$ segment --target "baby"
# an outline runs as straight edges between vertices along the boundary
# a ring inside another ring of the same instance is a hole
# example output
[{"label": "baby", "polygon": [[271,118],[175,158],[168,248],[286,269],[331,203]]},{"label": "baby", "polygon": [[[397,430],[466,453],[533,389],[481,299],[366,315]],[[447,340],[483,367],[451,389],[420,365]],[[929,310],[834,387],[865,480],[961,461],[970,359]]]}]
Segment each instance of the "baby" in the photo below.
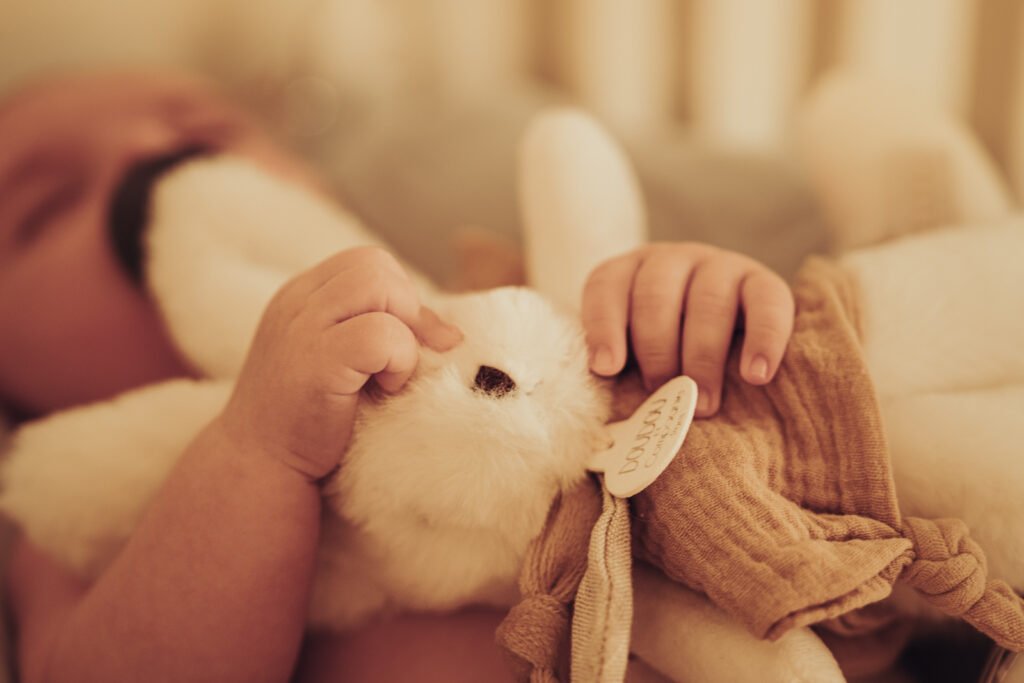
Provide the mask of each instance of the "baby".
[{"label": "baby", "polygon": [[[304,639],[304,626],[320,522],[319,480],[337,467],[349,438],[361,389],[371,380],[383,391],[399,391],[415,369],[421,345],[443,352],[459,344],[462,334],[420,303],[416,290],[395,259],[379,249],[357,249],[332,255],[286,284],[269,303],[229,404],[189,446],[122,552],[95,583],[85,586],[23,540],[16,544],[9,573],[8,590],[18,630],[18,659],[23,681],[172,681],[399,680],[413,670],[417,680],[499,680],[508,676],[491,642],[500,614],[477,610],[444,617],[411,615],[372,625],[356,635]],[[0,398],[25,418],[109,396],[135,386],[188,373],[167,339],[154,310],[131,276],[137,264],[123,237],[141,229],[146,215],[132,191],[143,178],[200,150],[226,151],[249,158],[289,179],[317,187],[315,175],[270,140],[248,117],[193,81],[171,76],[113,75],[70,79],[23,91],[0,109],[0,364]],[[622,371],[631,352],[648,388],[684,371],[700,385],[698,416],[711,416],[718,409],[726,355],[740,319],[745,329],[740,369],[745,380],[760,385],[773,378],[792,328],[793,299],[781,278],[749,258],[701,244],[654,244],[612,259],[591,273],[581,307],[593,372],[609,377]]]}]

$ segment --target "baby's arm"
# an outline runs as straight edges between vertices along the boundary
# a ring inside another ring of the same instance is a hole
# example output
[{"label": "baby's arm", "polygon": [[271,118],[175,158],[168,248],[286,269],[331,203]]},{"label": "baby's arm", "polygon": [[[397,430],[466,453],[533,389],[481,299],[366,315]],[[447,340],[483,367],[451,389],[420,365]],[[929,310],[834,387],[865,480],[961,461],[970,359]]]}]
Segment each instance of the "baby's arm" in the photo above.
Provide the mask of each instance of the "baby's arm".
[{"label": "baby's arm", "polygon": [[440,350],[457,343],[459,335],[420,305],[412,286],[394,260],[379,250],[363,249],[340,253],[287,284],[269,305],[235,391],[225,410],[189,446],[122,552],[93,586],[81,585],[22,542],[9,575],[18,627],[22,681],[285,681],[290,677],[302,636],[319,527],[320,499],[316,481],[335,467],[348,440],[359,390],[373,376],[385,391],[400,387],[416,367],[418,340]]},{"label": "baby's arm", "polygon": [[720,405],[724,368],[740,311],[745,332],[740,366],[743,379],[756,385],[770,381],[779,366],[792,331],[794,312],[793,296],[785,282],[771,270],[749,257],[699,243],[663,243],[650,245],[602,263],[588,278],[583,297],[583,320],[591,353],[591,370],[608,377],[622,371],[627,359],[627,334],[646,384],[651,390],[681,372],[693,378],[699,386],[698,417],[714,415]]}]

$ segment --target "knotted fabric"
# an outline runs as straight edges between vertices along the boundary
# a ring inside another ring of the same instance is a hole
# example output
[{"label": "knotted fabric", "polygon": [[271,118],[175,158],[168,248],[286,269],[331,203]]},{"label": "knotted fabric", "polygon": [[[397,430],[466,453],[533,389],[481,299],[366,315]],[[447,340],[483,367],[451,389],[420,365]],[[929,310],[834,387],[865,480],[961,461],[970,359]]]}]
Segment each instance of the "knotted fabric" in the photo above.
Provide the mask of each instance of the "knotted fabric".
[{"label": "knotted fabric", "polygon": [[914,588],[931,603],[949,615],[960,617],[1007,649],[1024,652],[1024,602],[1003,582],[987,581],[987,569],[985,557],[980,547],[968,537],[968,530],[964,522],[954,519],[929,520],[906,518],[903,528],[905,535],[913,543],[914,559],[899,577]]}]

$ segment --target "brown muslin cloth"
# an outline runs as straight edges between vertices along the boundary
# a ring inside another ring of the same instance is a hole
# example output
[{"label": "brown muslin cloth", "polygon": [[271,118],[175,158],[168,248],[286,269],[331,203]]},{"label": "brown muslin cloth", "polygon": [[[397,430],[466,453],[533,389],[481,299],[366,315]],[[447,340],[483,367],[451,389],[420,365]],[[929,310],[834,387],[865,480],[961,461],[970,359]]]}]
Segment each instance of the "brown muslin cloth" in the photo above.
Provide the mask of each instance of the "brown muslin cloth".
[{"label": "brown muslin cloth", "polygon": [[[776,638],[792,628],[829,620],[888,597],[896,580],[906,582],[942,611],[962,618],[1010,650],[1024,650],[1024,602],[1004,582],[988,580],[985,557],[961,521],[903,518],[899,510],[877,403],[859,344],[856,293],[848,274],[824,259],[810,259],[800,271],[794,285],[797,313],[793,335],[777,377],[766,387],[749,386],[738,377],[738,351],[729,361],[722,410],[712,419],[694,421],[677,458],[651,486],[631,499],[634,555],[661,569],[669,577],[705,594],[762,638]],[[626,378],[616,389],[616,414],[621,417],[631,413],[643,398],[637,383]],[[564,531],[544,530],[534,546],[563,542]],[[523,609],[505,627],[505,635],[517,632],[516,621],[531,618]],[[553,584],[549,577],[533,580],[534,585]]]},{"label": "brown muslin cloth", "polygon": [[791,342],[778,376],[766,387],[752,387],[739,380],[734,357],[727,379],[727,397],[718,416],[694,424],[676,460],[654,484],[633,499],[635,554],[660,567],[668,576],[708,595],[714,602],[734,615],[759,637],[776,638],[791,628],[827,620],[888,597],[896,580],[906,582],[942,611],[962,618],[1009,649],[1024,650],[1024,603],[1004,582],[988,581],[984,555],[960,521],[905,518],[900,515],[877,403],[858,340],[856,292],[847,273],[823,259],[812,259],[801,269],[794,287],[798,313]]}]

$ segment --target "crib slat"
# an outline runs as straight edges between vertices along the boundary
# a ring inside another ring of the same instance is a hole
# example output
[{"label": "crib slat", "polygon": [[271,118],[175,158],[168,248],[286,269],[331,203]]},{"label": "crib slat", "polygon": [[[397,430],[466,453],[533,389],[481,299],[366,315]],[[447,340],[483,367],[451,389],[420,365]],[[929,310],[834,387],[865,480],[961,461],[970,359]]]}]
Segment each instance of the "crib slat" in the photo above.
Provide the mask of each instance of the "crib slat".
[{"label": "crib slat", "polygon": [[671,116],[674,73],[672,63],[673,9],[671,0],[566,0],[560,13],[562,40],[558,57],[566,85],[589,107],[624,134],[637,133],[666,123]]},{"label": "crib slat", "polygon": [[401,6],[372,0],[329,0],[319,4],[307,20],[305,30],[307,63],[298,65],[309,71],[327,76],[345,89],[363,94],[392,92],[408,85],[412,79],[409,56],[413,49],[406,39],[406,15]]},{"label": "crib slat", "polygon": [[704,136],[721,143],[759,147],[775,147],[783,142],[792,108],[806,81],[811,54],[810,30],[811,10],[810,0],[697,0],[694,9],[692,93],[691,97],[695,128]]},{"label": "crib slat", "polygon": [[428,8],[430,25],[423,28],[429,31],[433,81],[448,94],[458,97],[481,95],[503,87],[525,76],[528,68],[527,37],[530,5],[520,0],[429,0],[421,3]]},{"label": "crib slat", "polygon": [[968,104],[973,29],[976,10],[975,3],[963,0],[844,0],[841,15],[839,58],[840,65],[869,71],[876,76],[899,81],[929,97],[960,112],[966,111]]}]

